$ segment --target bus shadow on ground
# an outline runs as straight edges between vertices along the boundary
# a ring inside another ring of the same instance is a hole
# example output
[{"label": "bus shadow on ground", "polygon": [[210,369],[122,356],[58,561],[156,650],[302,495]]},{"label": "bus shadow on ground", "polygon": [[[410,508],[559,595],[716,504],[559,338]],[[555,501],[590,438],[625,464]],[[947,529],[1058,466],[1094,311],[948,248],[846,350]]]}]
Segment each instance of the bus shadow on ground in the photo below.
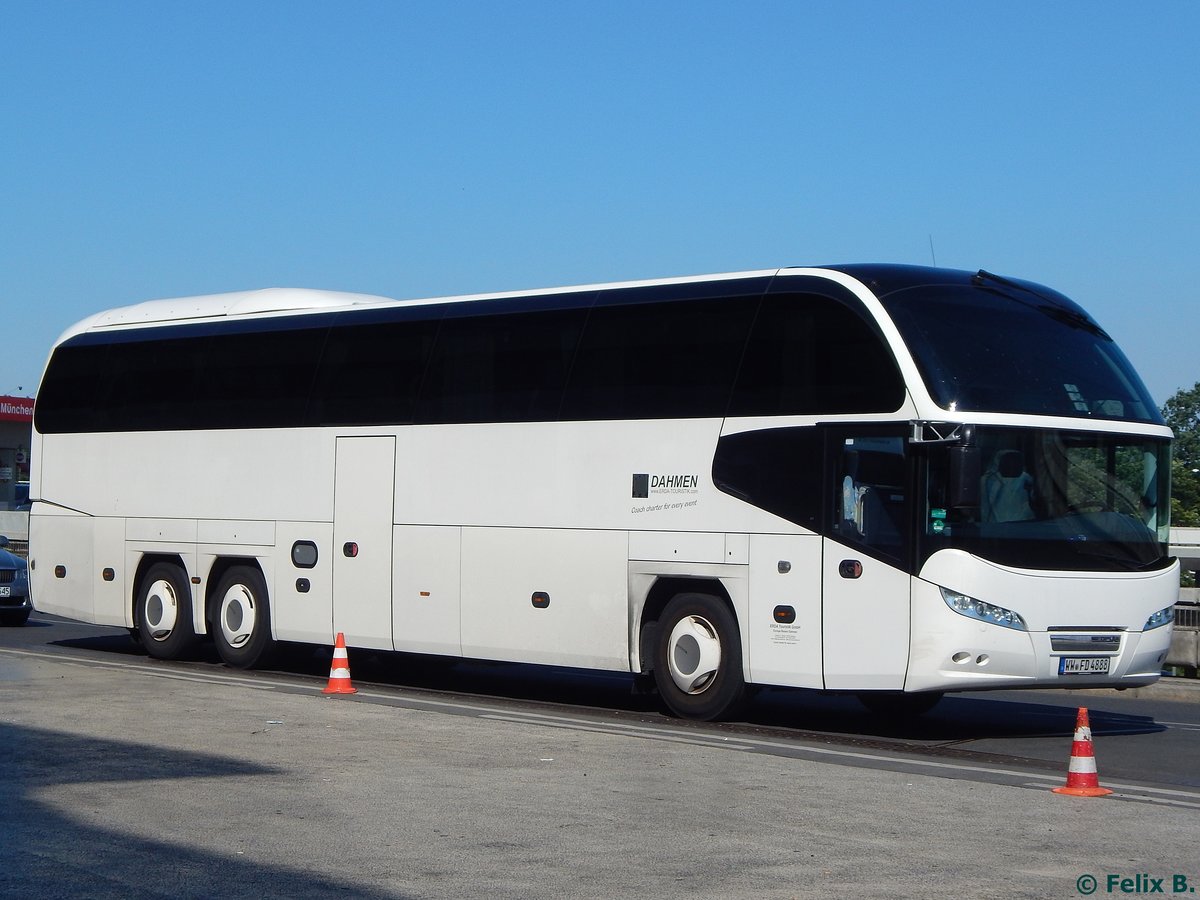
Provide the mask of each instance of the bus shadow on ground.
[{"label": "bus shadow on ground", "polygon": [[[1059,703],[1025,702],[978,693],[966,695],[947,694],[931,711],[919,716],[889,716],[870,711],[852,694],[781,688],[752,689],[750,699],[735,721],[749,725],[831,734],[866,735],[932,743],[943,743],[984,738],[1070,736],[1074,731],[1078,708],[1089,700],[1065,698]],[[459,661],[402,654],[351,651],[354,678],[393,686],[422,687],[521,701],[555,703],[654,715],[663,713],[656,697],[634,693],[632,675],[523,664],[465,660]],[[1146,734],[1166,730],[1149,716],[1094,710],[1089,717],[1093,735]],[[329,650],[298,649],[293,662],[316,674],[328,671]]]},{"label": "bus shadow on ground", "polygon": [[[919,716],[886,716],[867,710],[854,695],[784,688],[765,688],[751,691],[751,698],[734,723],[833,736],[870,737],[932,745],[995,738],[1059,737],[1073,734],[1078,707],[1088,703],[1087,696],[1053,703],[1020,701],[977,693],[963,695],[947,694],[932,711]],[[629,674],[517,663],[438,657],[351,648],[349,655],[354,683],[427,690],[519,702],[556,704],[666,719],[655,696],[634,692],[634,679]],[[282,644],[268,671],[321,678],[330,674],[331,647]],[[1093,709],[1090,720],[1093,735],[1148,734],[1166,730],[1151,717]],[[145,650],[124,632],[109,635],[57,641],[55,645],[146,658]],[[204,665],[223,666],[211,643],[201,646],[195,661]]]},{"label": "bus shadow on ground", "polygon": [[[753,720],[763,724],[789,724],[811,731],[866,734],[933,744],[940,744],[990,738],[1054,738],[1073,735],[1079,707],[1087,705],[1088,699],[1063,699],[1059,702],[1028,702],[979,694],[948,694],[929,712],[916,716],[882,716],[868,710],[852,695],[775,689],[762,692],[752,708]],[[1165,731],[1166,727],[1149,716],[1094,710],[1089,715],[1092,735],[1147,734]]]},{"label": "bus shadow on ground", "polygon": [[[104,811],[104,796],[128,795],[141,782],[162,782],[155,790],[167,791],[185,779],[234,779],[285,774],[279,770],[237,759],[116,740],[91,738],[55,731],[0,722],[0,746],[6,749],[0,774],[0,888],[0,896],[75,896],[125,898],[201,897],[296,898],[352,897],[367,900],[396,900],[397,894],[366,891],[345,882],[190,846],[202,822],[190,822],[174,832],[157,826],[154,839],[117,826],[99,827],[45,799],[45,793],[64,785],[88,785],[86,804],[92,813]],[[240,791],[217,789],[204,793],[216,806],[212,811],[219,820],[221,803],[241,803]],[[230,834],[230,842],[253,844],[253,835]]]}]

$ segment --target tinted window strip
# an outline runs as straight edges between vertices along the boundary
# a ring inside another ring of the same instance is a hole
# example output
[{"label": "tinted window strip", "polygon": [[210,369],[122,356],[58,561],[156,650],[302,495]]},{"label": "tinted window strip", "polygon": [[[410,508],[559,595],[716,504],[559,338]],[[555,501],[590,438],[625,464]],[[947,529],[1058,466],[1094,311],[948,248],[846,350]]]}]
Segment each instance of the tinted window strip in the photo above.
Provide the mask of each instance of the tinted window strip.
[{"label": "tinted window strip", "polygon": [[[874,367],[863,383],[835,384],[829,399],[854,401],[846,411],[891,411],[878,398],[903,396],[903,382],[875,324],[853,297],[779,296],[779,286],[795,286],[800,279],[755,278],[465,302],[150,327],[79,335],[60,345],[51,361],[35,414],[40,432],[262,428],[346,425],[715,417],[836,411],[826,405],[790,407],[779,398],[768,400],[741,384],[758,346],[764,294],[776,305],[794,303],[812,322],[820,304],[842,310],[840,317],[876,337],[884,368]],[[776,371],[757,366],[757,379],[795,377],[800,368]],[[238,387],[255,379],[256,364],[269,390]],[[457,357],[439,356],[439,344],[455,339]],[[477,370],[464,379],[453,369],[464,358]],[[177,354],[181,361],[163,378],[164,362]],[[369,353],[356,329],[376,337]],[[770,351],[782,360],[788,349],[776,340]],[[201,374],[211,367],[229,366],[213,378]],[[520,371],[524,360],[544,373]],[[470,360],[472,346],[489,359]],[[820,397],[828,385],[805,388]],[[431,381],[433,365],[439,366],[437,387]],[[545,349],[547,360],[534,358],[537,348]],[[459,394],[445,396],[443,382]]]}]

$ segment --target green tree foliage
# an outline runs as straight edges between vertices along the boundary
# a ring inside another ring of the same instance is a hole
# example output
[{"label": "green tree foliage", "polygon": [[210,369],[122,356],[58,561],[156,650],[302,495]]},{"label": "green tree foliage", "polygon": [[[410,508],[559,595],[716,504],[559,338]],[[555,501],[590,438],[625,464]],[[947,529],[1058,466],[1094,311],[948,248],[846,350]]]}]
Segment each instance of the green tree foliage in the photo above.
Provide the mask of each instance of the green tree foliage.
[{"label": "green tree foliage", "polygon": [[1178,526],[1200,527],[1200,381],[1190,389],[1181,389],[1163,405],[1162,414],[1167,423],[1174,430],[1175,439],[1172,469],[1172,524]]},{"label": "green tree foliage", "polygon": [[1172,515],[1171,522],[1173,526],[1188,527],[1200,527],[1200,474],[1193,469],[1187,467],[1178,460],[1172,462]]}]

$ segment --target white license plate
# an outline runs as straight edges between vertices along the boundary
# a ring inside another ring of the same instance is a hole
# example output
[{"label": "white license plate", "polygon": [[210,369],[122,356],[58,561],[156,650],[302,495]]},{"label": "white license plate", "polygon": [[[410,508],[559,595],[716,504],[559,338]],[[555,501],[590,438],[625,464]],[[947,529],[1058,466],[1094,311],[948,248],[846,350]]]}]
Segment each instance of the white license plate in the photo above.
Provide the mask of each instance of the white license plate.
[{"label": "white license plate", "polygon": [[11,597],[11,586],[0,586],[0,597]]},{"label": "white license plate", "polygon": [[1060,674],[1107,674],[1109,670],[1110,657],[1062,657],[1060,661]]}]

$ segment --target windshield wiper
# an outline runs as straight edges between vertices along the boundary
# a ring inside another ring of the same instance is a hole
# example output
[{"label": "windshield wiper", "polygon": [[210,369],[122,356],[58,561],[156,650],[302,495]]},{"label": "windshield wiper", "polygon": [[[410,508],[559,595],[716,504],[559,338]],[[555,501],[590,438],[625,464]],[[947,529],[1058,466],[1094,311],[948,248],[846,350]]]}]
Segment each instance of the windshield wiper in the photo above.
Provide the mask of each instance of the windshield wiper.
[{"label": "windshield wiper", "polygon": [[1085,331],[1104,340],[1111,342],[1111,337],[1097,324],[1083,312],[1063,306],[1032,288],[981,269],[971,279],[976,286],[985,288],[983,282],[989,282],[1032,295],[1043,301],[1043,304],[1028,303],[1016,297],[1007,297],[1015,302],[1028,306],[1063,324]]},{"label": "windshield wiper", "polygon": [[1083,330],[1103,340],[1111,342],[1111,337],[1099,326],[1084,314],[1058,306],[1039,306],[1038,309],[1046,315],[1066,325]]},{"label": "windshield wiper", "polygon": [[1046,300],[1040,293],[1024,285],[982,269],[979,269],[977,273],[972,277],[972,281],[977,285],[984,281],[988,281],[1018,290],[1033,294],[1041,299]]}]

